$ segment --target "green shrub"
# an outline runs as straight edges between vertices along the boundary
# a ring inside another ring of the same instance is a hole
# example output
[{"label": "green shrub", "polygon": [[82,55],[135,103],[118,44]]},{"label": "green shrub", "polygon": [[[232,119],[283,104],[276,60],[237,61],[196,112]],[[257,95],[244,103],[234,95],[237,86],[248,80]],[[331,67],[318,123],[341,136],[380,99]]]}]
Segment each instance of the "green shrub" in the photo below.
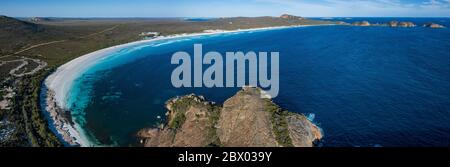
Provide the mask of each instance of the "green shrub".
[{"label": "green shrub", "polygon": [[288,116],[289,112],[287,111],[281,110],[281,108],[269,100],[265,100],[266,104],[265,106],[267,111],[271,113],[271,120],[273,129],[277,142],[281,145],[285,147],[291,147],[293,146],[291,136],[290,138],[289,131],[286,116]]}]

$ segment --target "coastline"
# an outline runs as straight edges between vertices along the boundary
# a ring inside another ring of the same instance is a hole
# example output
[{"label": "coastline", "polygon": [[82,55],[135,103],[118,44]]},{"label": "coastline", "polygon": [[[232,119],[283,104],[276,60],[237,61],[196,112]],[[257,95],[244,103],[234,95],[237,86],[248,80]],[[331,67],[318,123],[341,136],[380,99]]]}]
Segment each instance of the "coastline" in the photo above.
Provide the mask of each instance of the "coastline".
[{"label": "coastline", "polygon": [[74,59],[58,67],[56,71],[51,74],[45,79],[44,83],[47,89],[45,103],[45,112],[48,112],[52,123],[53,124],[48,125],[54,127],[59,134],[56,135],[71,146],[80,146],[84,147],[97,146],[91,141],[90,141],[81,126],[74,122],[67,116],[70,112],[69,108],[66,104],[67,96],[75,80],[82,74],[84,70],[88,69],[98,63],[98,61],[107,57],[111,54],[126,48],[152,42],[181,38],[191,37],[212,35],[234,33],[256,31],[272,30],[290,28],[334,25],[336,24],[322,24],[320,25],[304,25],[286,26],[268,27],[247,29],[227,30],[204,30],[204,32],[199,33],[181,34],[177,34],[136,41],[110,47],[89,53]]}]

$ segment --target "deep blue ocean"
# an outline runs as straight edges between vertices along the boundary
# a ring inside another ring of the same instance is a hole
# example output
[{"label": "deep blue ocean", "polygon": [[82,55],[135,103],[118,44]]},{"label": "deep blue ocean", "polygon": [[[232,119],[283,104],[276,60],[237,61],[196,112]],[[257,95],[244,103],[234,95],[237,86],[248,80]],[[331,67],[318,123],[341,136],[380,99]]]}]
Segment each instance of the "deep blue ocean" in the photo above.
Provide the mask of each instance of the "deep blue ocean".
[{"label": "deep blue ocean", "polygon": [[[185,51],[193,55],[193,44],[203,44],[203,52],[216,51],[224,54],[228,51],[258,51],[270,52],[275,51],[280,53],[280,92],[274,101],[282,107],[294,112],[304,113],[314,117],[314,121],[322,128],[325,136],[323,142],[323,146],[350,146],[354,147],[395,146],[450,146],[450,29],[433,29],[421,27],[408,28],[331,26],[305,27],[215,35],[160,41],[123,50],[88,70],[76,80],[68,101],[75,121],[81,124],[91,137],[101,144],[127,146],[136,144],[135,134],[139,129],[153,126],[164,119],[166,111],[164,107],[165,101],[172,97],[193,93],[204,95],[207,99],[220,103],[235,94],[239,88],[174,88],[170,82],[171,72],[178,66],[170,64],[172,54],[179,51]],[[450,27],[450,18],[355,18],[343,20],[349,22],[364,20],[383,23],[392,20],[412,21],[420,25],[430,21]]]}]

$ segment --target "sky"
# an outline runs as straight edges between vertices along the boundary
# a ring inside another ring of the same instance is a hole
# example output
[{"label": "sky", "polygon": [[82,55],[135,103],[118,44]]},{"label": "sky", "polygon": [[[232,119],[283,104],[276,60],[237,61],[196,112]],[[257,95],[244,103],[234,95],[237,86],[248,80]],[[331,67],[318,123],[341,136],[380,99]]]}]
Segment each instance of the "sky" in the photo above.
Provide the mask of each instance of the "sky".
[{"label": "sky", "polygon": [[450,17],[450,0],[69,0],[0,0],[0,15],[5,15],[15,17],[206,17],[263,16],[278,16],[285,13],[290,14],[307,17]]}]

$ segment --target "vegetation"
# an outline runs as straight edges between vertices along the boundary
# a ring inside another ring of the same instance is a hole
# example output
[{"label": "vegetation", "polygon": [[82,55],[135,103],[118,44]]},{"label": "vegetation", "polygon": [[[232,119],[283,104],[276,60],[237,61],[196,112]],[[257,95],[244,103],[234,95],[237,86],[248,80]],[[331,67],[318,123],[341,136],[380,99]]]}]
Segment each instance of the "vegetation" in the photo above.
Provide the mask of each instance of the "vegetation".
[{"label": "vegetation", "polygon": [[211,127],[208,132],[208,138],[211,139],[212,139],[212,141],[209,145],[209,146],[214,147],[218,147],[222,146],[220,139],[217,134],[217,132],[216,125],[218,124],[220,117],[221,106],[212,105],[208,105],[208,111],[209,116],[210,126]]},{"label": "vegetation", "polygon": [[40,82],[45,77],[45,72],[41,72],[40,74],[21,78],[21,82],[19,82],[15,85],[17,94],[12,100],[12,109],[2,111],[2,118],[5,118],[14,125],[14,130],[13,134],[9,140],[2,143],[0,145],[9,146],[44,146],[49,147],[62,146],[62,145],[54,134],[50,132],[48,125],[41,113],[39,101]]},{"label": "vegetation", "polygon": [[288,116],[289,112],[281,109],[281,108],[269,100],[266,100],[266,106],[265,104],[266,110],[272,114],[271,119],[272,124],[276,139],[279,144],[285,147],[293,147],[292,139],[291,138],[289,134],[288,124],[287,123],[286,116]]},{"label": "vegetation", "polygon": [[186,117],[185,116],[185,112],[188,110],[191,105],[195,105],[196,103],[193,99],[184,97],[182,98],[177,100],[172,104],[172,108],[173,116],[172,114],[168,124],[169,128],[176,130],[182,126],[185,121]]},{"label": "vegetation", "polygon": [[31,76],[22,78],[20,85],[19,84],[17,94],[15,97],[15,111],[19,111],[22,115],[23,120],[23,125],[30,142],[31,146],[48,146],[46,147],[62,146],[62,145],[54,134],[50,132],[47,122],[42,114],[43,114],[40,108],[40,88],[41,82],[45,77],[46,72],[42,72],[37,75],[30,77]]},{"label": "vegetation", "polygon": [[[203,104],[203,100],[196,96],[185,96],[178,99],[174,101],[169,100],[169,103],[172,102],[171,118],[169,118],[168,125],[169,128],[175,131],[180,128],[184,123],[186,119],[186,115],[185,114],[187,110],[191,107],[196,107],[200,109],[205,109],[207,112],[208,123],[207,127],[209,127],[207,134],[207,139],[211,139],[211,143],[207,146],[216,147],[221,146],[220,140],[216,132],[216,126],[218,123],[220,116],[221,107],[216,105],[210,104]],[[196,114],[197,118],[200,117]]]},{"label": "vegetation", "polygon": [[174,117],[169,124],[169,126],[170,128],[175,130],[181,127],[183,124],[186,118],[184,114],[185,113],[177,112],[176,112]]}]

